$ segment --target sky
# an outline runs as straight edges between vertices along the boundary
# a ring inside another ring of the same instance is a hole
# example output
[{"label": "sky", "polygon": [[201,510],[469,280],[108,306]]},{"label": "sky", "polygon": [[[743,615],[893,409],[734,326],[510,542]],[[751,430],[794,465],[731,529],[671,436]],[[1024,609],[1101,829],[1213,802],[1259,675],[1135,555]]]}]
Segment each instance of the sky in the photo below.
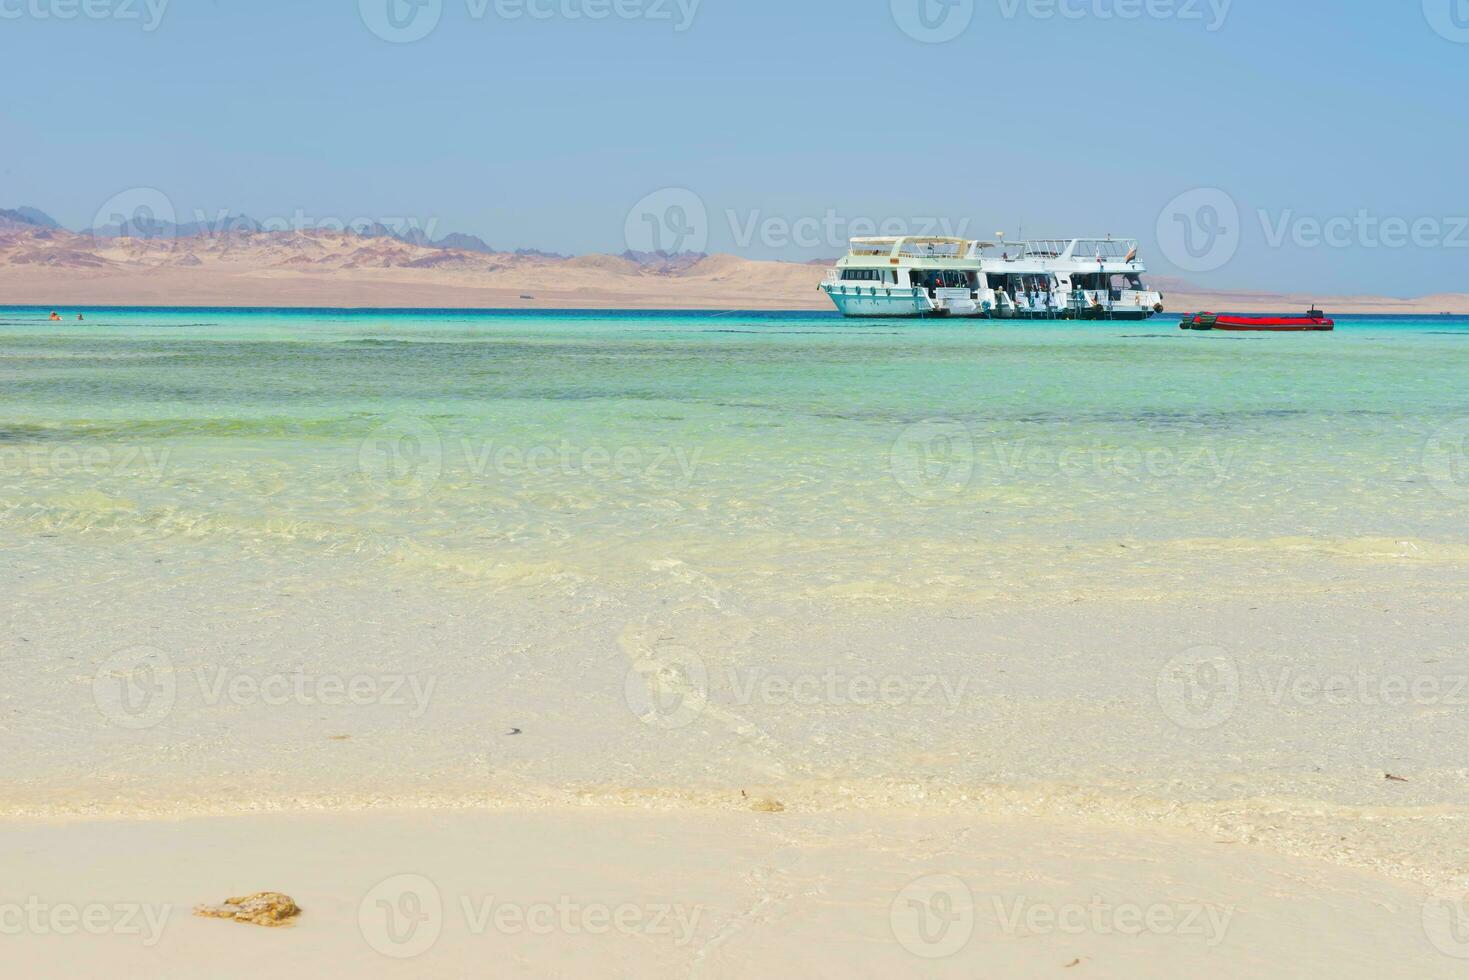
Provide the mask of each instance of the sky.
[{"label": "sky", "polygon": [[665,247],[804,261],[838,256],[852,233],[947,233],[973,238],[1102,235],[1137,238],[1151,271],[1215,287],[1413,295],[1469,289],[1469,0],[318,0],[0,0],[0,207],[36,206],[76,230],[141,207],[189,221],[242,213],[276,225],[323,226],[363,219],[480,236],[494,246],[582,253]]}]

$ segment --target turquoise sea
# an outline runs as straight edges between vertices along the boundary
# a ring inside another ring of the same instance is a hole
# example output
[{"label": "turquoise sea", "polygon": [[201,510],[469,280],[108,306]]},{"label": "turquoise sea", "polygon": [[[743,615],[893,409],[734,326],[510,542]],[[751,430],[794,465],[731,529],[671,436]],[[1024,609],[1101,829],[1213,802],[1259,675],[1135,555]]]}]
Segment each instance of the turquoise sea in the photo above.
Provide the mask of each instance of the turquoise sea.
[{"label": "turquoise sea", "polygon": [[[1442,807],[1444,825],[1352,841],[1357,862],[1442,871],[1469,807],[1469,780],[1456,753],[1466,714],[1444,692],[1469,666],[1462,644],[1469,524],[1469,318],[1341,318],[1336,334],[1232,335],[1180,332],[1175,317],[1119,324],[846,321],[827,314],[87,309],[85,322],[0,308],[0,585],[8,597],[0,647],[12,671],[0,712],[15,724],[0,808],[228,807],[231,800],[485,798],[594,792],[670,801],[765,786],[802,805],[1014,805],[1242,827],[1287,849],[1323,854],[1342,833],[1332,807]],[[1331,687],[1339,676],[1440,681],[1438,700],[1391,706],[1357,693],[1336,709],[1280,686],[1277,667]],[[434,681],[420,706],[259,692],[274,677]],[[114,665],[135,699],[107,701]],[[1384,784],[1386,768],[1415,770],[1411,785]],[[1184,698],[1169,686],[1180,661],[1191,672]],[[208,679],[246,678],[238,697]],[[898,699],[854,695],[887,682]]]},{"label": "turquoise sea", "polygon": [[1165,550],[1199,538],[1251,547],[1305,535],[1348,549],[1391,537],[1451,548],[1467,544],[1462,420],[1469,415],[1469,319],[1346,319],[1335,335],[1254,336],[1181,333],[1172,318],[1112,325],[844,321],[829,315],[571,314],[93,309],[86,322],[47,323],[44,311],[0,310],[3,512],[14,529],[60,526],[112,534],[190,531],[190,546],[332,548],[364,546],[385,536],[496,579],[508,567],[636,577],[628,559],[674,551],[708,564],[733,585],[760,575],[779,595],[816,594],[864,585],[909,594],[940,578],[965,588],[1004,589],[984,568],[1014,564],[1016,587],[1033,577],[1032,556],[1061,561],[1087,582],[1092,551],[1133,537]]}]

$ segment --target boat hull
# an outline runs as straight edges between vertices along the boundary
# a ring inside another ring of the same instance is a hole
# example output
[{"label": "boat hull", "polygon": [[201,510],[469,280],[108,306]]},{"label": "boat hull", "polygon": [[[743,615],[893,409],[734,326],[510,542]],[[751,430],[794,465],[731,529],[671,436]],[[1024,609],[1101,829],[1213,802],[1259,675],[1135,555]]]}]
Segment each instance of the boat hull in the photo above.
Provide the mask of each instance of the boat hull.
[{"label": "boat hull", "polygon": [[983,315],[983,309],[966,291],[955,291],[962,295],[946,296],[947,290],[940,290],[936,299],[921,291],[875,289],[870,287],[823,287],[823,288],[841,315],[850,318],[914,318],[954,316],[959,317],[978,317]]},{"label": "boat hull", "polygon": [[1184,317],[1180,325],[1181,329],[1202,331],[1215,330],[1233,332],[1332,332],[1335,327],[1334,320],[1325,317],[1273,316],[1243,316],[1200,314]]}]

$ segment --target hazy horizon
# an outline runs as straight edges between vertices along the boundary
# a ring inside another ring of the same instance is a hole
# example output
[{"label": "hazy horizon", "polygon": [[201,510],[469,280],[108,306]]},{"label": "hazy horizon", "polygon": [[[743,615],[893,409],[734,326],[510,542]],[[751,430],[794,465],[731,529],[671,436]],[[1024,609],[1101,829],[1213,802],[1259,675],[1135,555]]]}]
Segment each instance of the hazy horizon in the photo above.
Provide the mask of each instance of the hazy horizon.
[{"label": "hazy horizon", "polygon": [[[233,214],[289,226],[369,221],[478,236],[493,247],[578,254],[632,250],[705,251],[802,262],[837,255],[850,235],[888,231],[1010,238],[1112,235],[1139,239],[1150,270],[1212,287],[1410,295],[1459,291],[1469,242],[1469,205],[1446,163],[1463,151],[1469,35],[1446,0],[1354,12],[1350,20],[1316,0],[1285,8],[1242,0],[896,0],[860,8],[825,1],[794,9],[761,0],[358,0],[305,10],[273,0],[239,8],[99,0],[73,10],[66,0],[28,0],[0,11],[14,42],[3,75],[25,96],[0,112],[0,135],[12,151],[0,177],[0,207],[36,206],[73,231],[160,201],[181,223]],[[1348,142],[1371,118],[1374,136]]]}]

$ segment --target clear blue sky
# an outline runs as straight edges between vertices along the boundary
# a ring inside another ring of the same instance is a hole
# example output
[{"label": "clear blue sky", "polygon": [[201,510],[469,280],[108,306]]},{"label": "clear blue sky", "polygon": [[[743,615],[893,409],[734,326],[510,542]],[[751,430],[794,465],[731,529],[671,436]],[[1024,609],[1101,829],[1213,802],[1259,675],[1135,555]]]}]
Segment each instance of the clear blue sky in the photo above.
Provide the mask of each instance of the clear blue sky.
[{"label": "clear blue sky", "polygon": [[[436,27],[419,41],[393,44],[369,30],[385,1],[343,0],[171,0],[152,31],[146,0],[84,0],[110,16],[57,18],[82,0],[1,0],[0,206],[33,205],[78,229],[114,194],[138,186],[163,190],[182,219],[226,209],[262,218],[414,218],[439,232],[470,231],[495,245],[578,252],[623,250],[630,209],[646,195],[667,187],[690,189],[707,212],[708,250],[801,260],[834,255],[852,220],[948,218],[973,237],[1105,233],[1138,237],[1156,273],[1180,274],[1158,232],[1178,194],[1217,187],[1239,208],[1238,245],[1204,256],[1189,278],[1214,285],[1410,294],[1469,289],[1469,194],[1469,0],[1233,0],[1221,25],[1205,0],[976,0],[967,28],[946,43],[923,43],[898,26],[918,0],[701,0],[689,23],[677,0],[619,0],[624,16],[569,18],[615,0],[443,0]],[[1420,221],[1418,241],[1387,248],[1356,224],[1362,210],[1370,220]],[[807,248],[785,243],[777,220],[820,222],[837,217]],[[1350,220],[1334,244],[1315,244],[1299,218]],[[962,0],[948,21],[929,18],[941,31],[963,23]],[[511,16],[524,1],[549,17]],[[409,32],[427,24],[401,7]],[[1059,2],[1074,16],[1045,16]]]}]

